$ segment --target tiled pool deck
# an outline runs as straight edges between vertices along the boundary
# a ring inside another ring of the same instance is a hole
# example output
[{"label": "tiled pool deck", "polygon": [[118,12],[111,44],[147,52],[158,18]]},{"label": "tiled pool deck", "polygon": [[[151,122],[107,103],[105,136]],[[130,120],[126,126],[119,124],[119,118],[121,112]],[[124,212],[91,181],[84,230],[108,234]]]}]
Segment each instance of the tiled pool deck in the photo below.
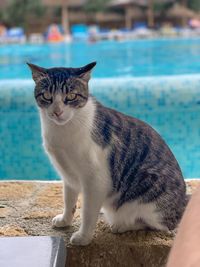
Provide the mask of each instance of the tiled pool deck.
[{"label": "tiled pool deck", "polygon": [[[61,182],[40,182],[0,181],[0,237],[11,236],[60,236],[64,238],[67,249],[67,266],[79,267],[84,266],[130,266],[159,267],[164,266],[174,237],[173,233],[166,234],[158,232],[144,232],[144,231],[128,233],[120,235],[115,235],[111,233],[108,227],[104,222],[102,216],[99,219],[93,242],[88,246],[83,248],[70,246],[69,239],[72,233],[79,227],[80,221],[80,206],[81,201],[79,200],[72,227],[63,229],[52,229],[51,224],[52,217],[62,212],[62,186]],[[196,188],[200,184],[200,180],[188,180],[187,185],[188,193],[191,194]]]}]

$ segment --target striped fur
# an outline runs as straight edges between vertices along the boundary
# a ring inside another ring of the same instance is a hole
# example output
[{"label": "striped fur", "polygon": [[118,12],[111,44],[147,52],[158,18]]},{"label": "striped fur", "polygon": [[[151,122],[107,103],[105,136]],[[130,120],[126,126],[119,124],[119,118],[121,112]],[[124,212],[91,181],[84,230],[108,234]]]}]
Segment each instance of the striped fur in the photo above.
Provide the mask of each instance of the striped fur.
[{"label": "striped fur", "polygon": [[147,228],[166,231],[173,229],[177,226],[186,205],[185,184],[180,168],[175,158],[167,145],[156,131],[144,122],[103,106],[93,97],[89,95],[88,84],[91,69],[95,66],[95,62],[82,68],[75,69],[71,68],[58,68],[46,69],[30,64],[36,85],[35,90],[35,97],[39,107],[41,120],[43,143],[46,151],[52,163],[63,179],[64,197],[64,209],[63,214],[57,215],[52,222],[54,227],[62,227],[71,224],[77,198],[79,193],[83,194],[82,222],[79,230],[72,235],[71,243],[75,245],[86,245],[91,241],[99,211],[103,207],[105,217],[111,228],[112,232],[116,233]]}]

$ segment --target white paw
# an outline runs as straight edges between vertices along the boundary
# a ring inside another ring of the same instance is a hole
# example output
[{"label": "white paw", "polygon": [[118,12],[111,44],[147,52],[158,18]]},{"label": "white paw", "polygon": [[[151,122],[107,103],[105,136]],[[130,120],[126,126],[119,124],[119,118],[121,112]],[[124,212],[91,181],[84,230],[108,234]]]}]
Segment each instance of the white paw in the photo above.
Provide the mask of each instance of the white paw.
[{"label": "white paw", "polygon": [[85,246],[89,244],[91,242],[92,238],[93,237],[83,235],[80,231],[76,231],[78,232],[73,233],[70,239],[70,243],[73,245],[81,246]]},{"label": "white paw", "polygon": [[55,227],[65,227],[70,225],[69,221],[68,223],[67,221],[64,217],[63,214],[60,214],[56,216],[52,219],[52,226]]}]

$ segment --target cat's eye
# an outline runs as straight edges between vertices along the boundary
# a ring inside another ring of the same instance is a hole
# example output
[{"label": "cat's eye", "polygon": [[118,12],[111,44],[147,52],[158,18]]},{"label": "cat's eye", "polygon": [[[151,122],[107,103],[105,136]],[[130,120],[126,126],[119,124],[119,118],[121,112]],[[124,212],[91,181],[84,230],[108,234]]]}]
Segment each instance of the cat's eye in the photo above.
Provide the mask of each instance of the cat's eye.
[{"label": "cat's eye", "polygon": [[66,95],[64,102],[66,103],[67,102],[74,101],[77,97],[77,95],[73,93],[70,93]]},{"label": "cat's eye", "polygon": [[51,102],[52,100],[52,95],[47,91],[43,93],[42,96],[45,101],[47,101]]}]

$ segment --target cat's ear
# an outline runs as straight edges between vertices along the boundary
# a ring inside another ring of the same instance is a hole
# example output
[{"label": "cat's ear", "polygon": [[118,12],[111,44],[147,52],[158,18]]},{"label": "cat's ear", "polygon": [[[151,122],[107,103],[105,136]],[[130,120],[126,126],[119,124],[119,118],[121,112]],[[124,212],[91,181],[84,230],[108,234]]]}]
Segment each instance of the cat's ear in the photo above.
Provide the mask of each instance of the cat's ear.
[{"label": "cat's ear", "polygon": [[89,64],[81,68],[80,67],[81,72],[79,76],[79,78],[80,78],[85,81],[87,82],[89,81],[91,76],[91,72],[94,67],[97,63],[95,62],[93,62]]},{"label": "cat's ear", "polygon": [[32,77],[35,82],[36,83],[37,83],[42,80],[42,79],[47,77],[47,71],[46,69],[33,64],[27,62],[27,64],[31,70],[32,72]]}]

